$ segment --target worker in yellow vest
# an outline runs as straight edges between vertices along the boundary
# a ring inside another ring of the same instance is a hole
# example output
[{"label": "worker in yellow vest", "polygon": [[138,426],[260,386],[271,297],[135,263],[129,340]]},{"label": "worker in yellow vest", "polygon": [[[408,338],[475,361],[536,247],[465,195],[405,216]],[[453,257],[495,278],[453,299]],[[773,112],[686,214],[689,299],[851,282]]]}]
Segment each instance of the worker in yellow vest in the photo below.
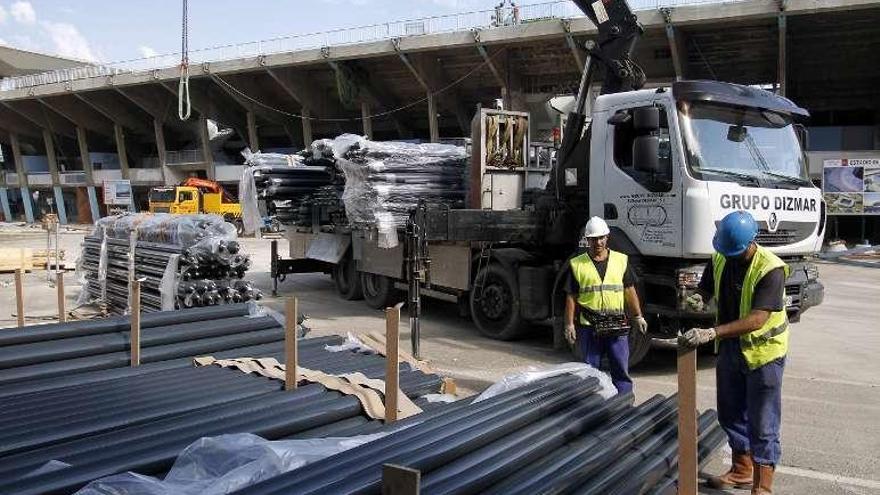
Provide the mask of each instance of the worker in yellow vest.
[{"label": "worker in yellow vest", "polygon": [[717,307],[715,328],[693,328],[679,337],[679,345],[693,347],[714,341],[717,349],[716,375],[717,403],[719,422],[727,434],[732,453],[732,466],[725,474],[708,479],[709,486],[720,489],[752,487],[752,494],[771,494],[774,470],[780,459],[781,388],[789,336],[787,315],[784,304],[784,285],[790,269],[782,260],[755,242],[758,229],[755,219],[747,212],[737,211],[723,217],[712,240],[716,252],[704,272],[698,289],[686,302],[693,310],[702,311],[705,302],[714,297]]},{"label": "worker in yellow vest", "polygon": [[566,337],[572,345],[577,344],[586,363],[598,369],[603,355],[608,357],[612,382],[620,393],[632,392],[632,380],[628,374],[629,346],[627,335],[603,336],[597,335],[588,318],[586,309],[601,315],[623,315],[627,311],[633,329],[645,334],[648,326],[642,315],[639,300],[635,287],[637,280],[628,263],[627,255],[608,249],[609,227],[603,219],[593,216],[585,226],[584,235],[587,245],[587,251],[570,259],[570,272],[566,286]]}]

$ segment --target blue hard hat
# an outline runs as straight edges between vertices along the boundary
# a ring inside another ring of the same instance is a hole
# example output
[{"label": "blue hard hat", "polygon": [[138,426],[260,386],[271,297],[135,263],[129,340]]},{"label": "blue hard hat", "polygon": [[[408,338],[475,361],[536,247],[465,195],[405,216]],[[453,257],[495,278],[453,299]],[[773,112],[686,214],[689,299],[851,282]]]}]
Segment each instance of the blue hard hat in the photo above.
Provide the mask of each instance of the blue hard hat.
[{"label": "blue hard hat", "polygon": [[757,234],[758,230],[757,224],[752,215],[744,211],[735,211],[725,216],[719,224],[713,239],[713,246],[716,251],[726,257],[731,257],[738,256],[744,252],[755,238]]}]

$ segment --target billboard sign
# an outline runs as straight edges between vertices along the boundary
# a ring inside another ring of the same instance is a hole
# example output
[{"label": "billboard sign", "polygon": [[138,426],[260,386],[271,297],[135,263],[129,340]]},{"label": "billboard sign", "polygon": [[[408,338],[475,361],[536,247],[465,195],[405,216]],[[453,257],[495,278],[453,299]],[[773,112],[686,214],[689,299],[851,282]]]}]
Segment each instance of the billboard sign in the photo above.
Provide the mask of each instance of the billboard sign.
[{"label": "billboard sign", "polygon": [[876,157],[829,159],[823,160],[823,173],[822,188],[828,215],[880,215],[880,156]]}]

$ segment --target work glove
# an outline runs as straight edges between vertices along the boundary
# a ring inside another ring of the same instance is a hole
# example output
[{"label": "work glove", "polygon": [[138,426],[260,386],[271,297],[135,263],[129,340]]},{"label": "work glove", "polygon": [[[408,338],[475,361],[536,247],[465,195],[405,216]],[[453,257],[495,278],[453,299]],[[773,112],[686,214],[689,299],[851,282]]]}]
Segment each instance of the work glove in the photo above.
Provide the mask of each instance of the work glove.
[{"label": "work glove", "polygon": [[565,330],[565,334],[566,340],[570,343],[568,344],[574,345],[576,341],[576,336],[575,325],[572,323],[566,325]]},{"label": "work glove", "polygon": [[694,293],[686,299],[686,305],[688,309],[694,312],[703,312],[706,305],[700,293]]},{"label": "work glove", "polygon": [[692,328],[683,334],[678,336],[678,347],[685,347],[694,348],[712,341],[716,338],[717,333],[715,328]]},{"label": "work glove", "polygon": [[633,320],[633,327],[638,330],[641,334],[646,335],[648,328],[648,324],[646,320],[643,316],[636,316]]}]

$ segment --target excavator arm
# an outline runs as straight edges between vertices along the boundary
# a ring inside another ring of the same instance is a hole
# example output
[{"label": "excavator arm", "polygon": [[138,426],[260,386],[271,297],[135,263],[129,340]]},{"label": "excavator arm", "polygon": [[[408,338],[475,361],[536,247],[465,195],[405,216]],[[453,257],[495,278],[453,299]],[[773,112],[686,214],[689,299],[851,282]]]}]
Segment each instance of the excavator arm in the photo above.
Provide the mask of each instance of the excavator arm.
[{"label": "excavator arm", "polygon": [[190,177],[183,181],[180,185],[186,187],[194,187],[205,193],[221,193],[224,202],[232,203],[236,201],[220,184],[213,180]]}]

